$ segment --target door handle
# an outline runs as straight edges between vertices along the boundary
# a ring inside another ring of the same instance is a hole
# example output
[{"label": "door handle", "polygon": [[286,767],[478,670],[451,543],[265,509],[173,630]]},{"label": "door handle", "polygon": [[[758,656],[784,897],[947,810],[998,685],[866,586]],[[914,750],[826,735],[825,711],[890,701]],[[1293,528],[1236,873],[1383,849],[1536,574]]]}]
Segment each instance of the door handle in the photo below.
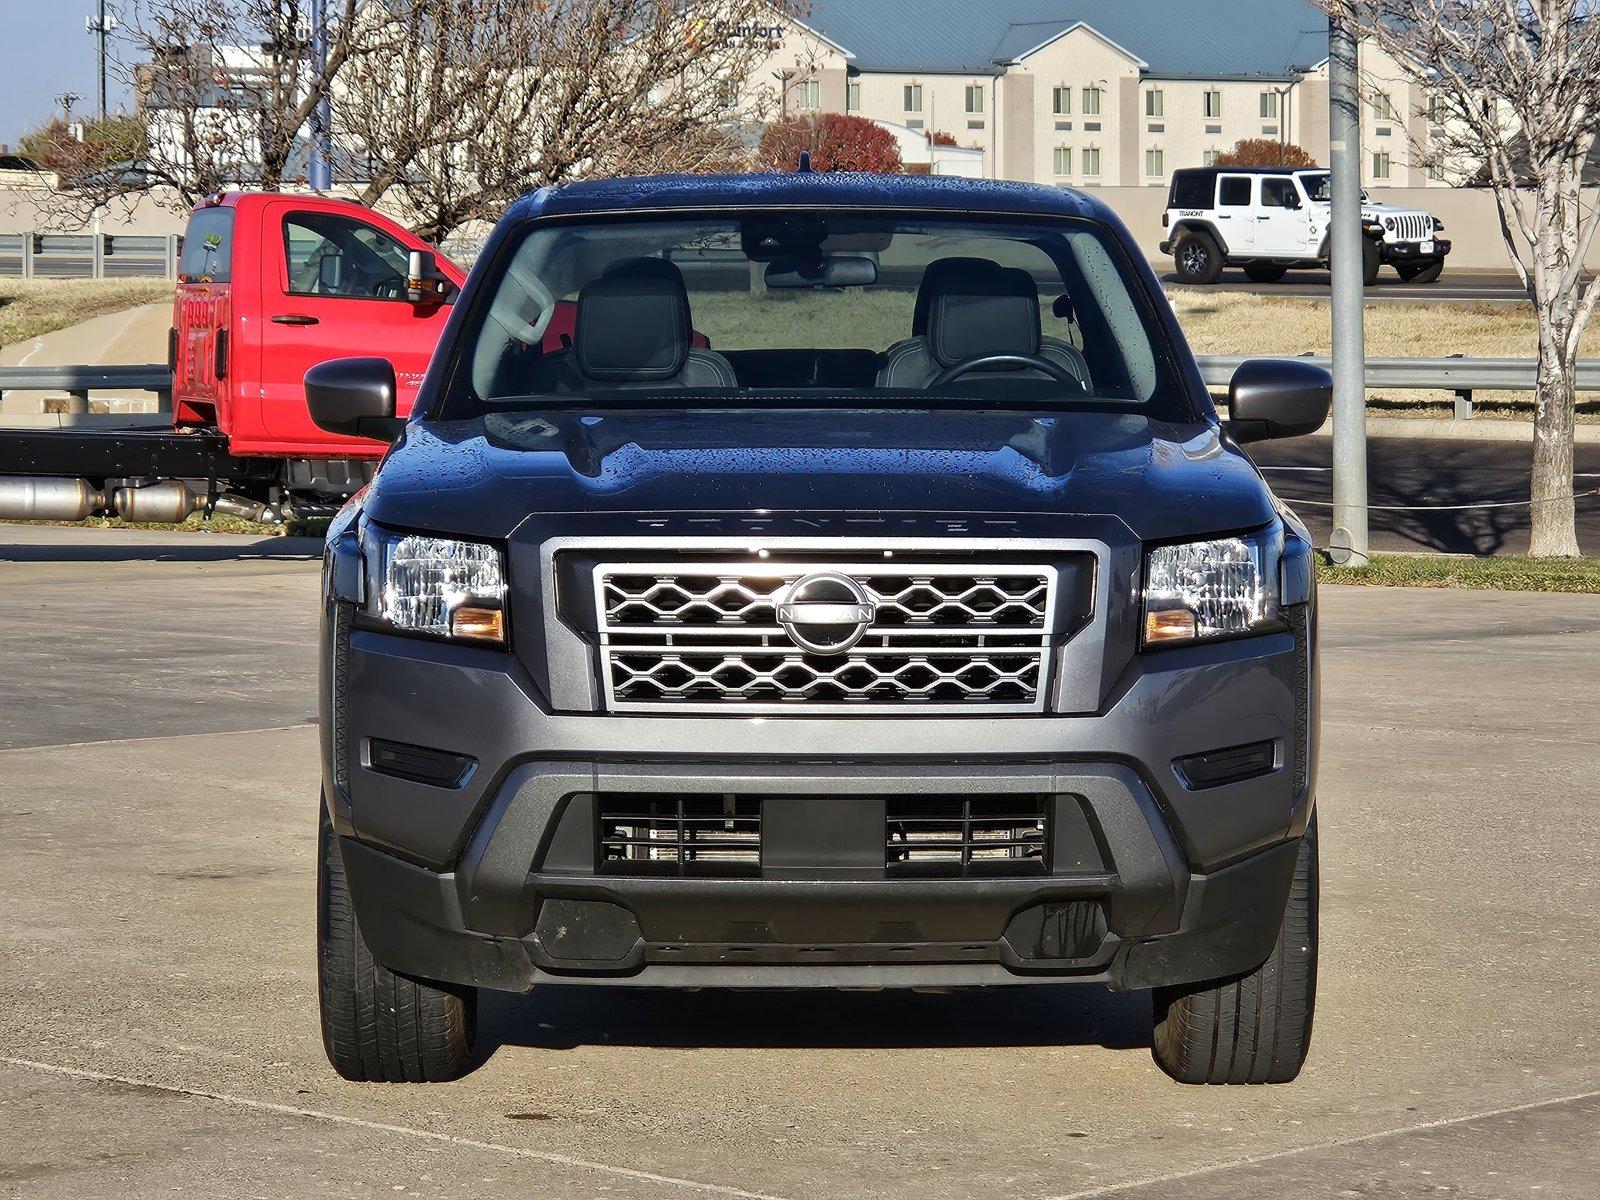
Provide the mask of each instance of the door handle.
[{"label": "door handle", "polygon": [[319,324],[319,318],[305,314],[292,314],[282,314],[271,317],[271,323],[294,326],[311,326]]},{"label": "door handle", "polygon": [[1255,218],[1259,221],[1266,221],[1271,218],[1267,215],[1259,215]]}]

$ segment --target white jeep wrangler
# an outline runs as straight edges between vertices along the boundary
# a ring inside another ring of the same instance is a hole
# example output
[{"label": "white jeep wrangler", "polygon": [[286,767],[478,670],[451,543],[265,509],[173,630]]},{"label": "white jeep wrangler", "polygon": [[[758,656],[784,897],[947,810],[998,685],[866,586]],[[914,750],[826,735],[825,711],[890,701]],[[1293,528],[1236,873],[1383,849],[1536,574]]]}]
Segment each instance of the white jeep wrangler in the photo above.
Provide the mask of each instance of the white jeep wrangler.
[{"label": "white jeep wrangler", "polygon": [[[1178,279],[1190,285],[1214,283],[1225,266],[1240,266],[1255,283],[1275,282],[1291,269],[1328,269],[1331,177],[1323,168],[1211,168],[1180,169],[1173,176],[1162,226],[1169,231],[1159,250],[1174,257]],[[1442,238],[1443,223],[1426,211],[1372,203],[1363,191],[1362,215],[1364,281],[1374,283],[1381,265],[1392,265],[1405,283],[1429,284],[1439,279],[1451,244]]]}]

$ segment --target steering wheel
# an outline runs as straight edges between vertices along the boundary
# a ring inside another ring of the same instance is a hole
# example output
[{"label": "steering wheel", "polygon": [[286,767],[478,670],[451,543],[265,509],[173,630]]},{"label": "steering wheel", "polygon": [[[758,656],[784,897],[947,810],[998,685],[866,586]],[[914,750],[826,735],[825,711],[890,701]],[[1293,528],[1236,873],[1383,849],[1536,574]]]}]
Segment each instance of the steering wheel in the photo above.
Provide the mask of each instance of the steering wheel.
[{"label": "steering wheel", "polygon": [[1059,383],[1082,389],[1082,382],[1069,368],[1038,355],[1018,353],[998,353],[975,355],[946,367],[925,386],[930,389],[941,386],[980,368],[1017,368],[1030,367],[1043,372]]},{"label": "steering wheel", "polygon": [[372,294],[375,298],[386,299],[398,299],[404,294],[404,281],[396,276],[388,276],[376,280],[372,287]]}]

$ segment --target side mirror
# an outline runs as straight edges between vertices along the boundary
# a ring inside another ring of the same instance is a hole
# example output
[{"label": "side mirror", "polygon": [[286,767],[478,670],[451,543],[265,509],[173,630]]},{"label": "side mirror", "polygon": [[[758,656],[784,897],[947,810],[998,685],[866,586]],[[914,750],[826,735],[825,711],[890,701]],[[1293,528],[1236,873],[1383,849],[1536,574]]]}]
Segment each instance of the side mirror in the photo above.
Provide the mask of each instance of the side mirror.
[{"label": "side mirror", "polygon": [[1301,436],[1318,431],[1328,418],[1332,397],[1332,378],[1328,370],[1310,363],[1288,359],[1252,359],[1239,364],[1229,384],[1229,419],[1226,426],[1235,441],[1242,443]]},{"label": "side mirror", "polygon": [[387,359],[366,357],[328,360],[313,367],[306,373],[305,384],[308,408],[315,425],[330,433],[392,443],[404,429],[405,419],[396,416],[396,376],[392,365]]},{"label": "side mirror", "polygon": [[412,250],[408,254],[406,289],[406,299],[414,305],[438,305],[444,303],[452,286],[449,280],[438,268],[436,255],[432,251]]}]

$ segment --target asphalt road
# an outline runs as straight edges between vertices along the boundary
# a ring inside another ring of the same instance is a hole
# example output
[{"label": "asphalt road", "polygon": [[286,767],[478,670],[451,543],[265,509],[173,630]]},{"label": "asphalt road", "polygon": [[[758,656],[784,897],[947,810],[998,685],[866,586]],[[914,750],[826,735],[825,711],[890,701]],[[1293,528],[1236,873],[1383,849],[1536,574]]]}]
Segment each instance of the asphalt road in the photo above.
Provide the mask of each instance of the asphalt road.
[{"label": "asphalt road", "polygon": [[[1522,503],[1529,499],[1531,446],[1527,441],[1373,438],[1368,441],[1369,505],[1413,506],[1417,511],[1372,511],[1369,515],[1372,545],[1376,550],[1436,550],[1454,553],[1527,553],[1530,509],[1526,506],[1473,508],[1457,511],[1433,506]],[[1285,499],[1314,532],[1318,545],[1325,546],[1331,526],[1332,444],[1328,436],[1258,444],[1247,447],[1278,495]],[[1600,495],[1577,500],[1580,547],[1588,554],[1600,554]],[[1576,446],[1574,487],[1579,492],[1600,488],[1600,443],[1588,442]]]},{"label": "asphalt road", "polygon": [[345,1085],[325,1066],[316,1028],[313,957],[314,730],[311,725],[317,562],[298,545],[196,536],[0,527],[31,561],[0,562],[0,746],[0,1087],[0,1195],[32,1198],[179,1195],[533,1197],[619,1196],[1136,1198],[1451,1197],[1460,1200],[1593,1197],[1600,1130],[1599,841],[1590,690],[1600,663],[1600,597],[1334,588],[1323,591],[1322,963],[1312,1059],[1299,1083],[1274,1089],[1179,1088],[1150,1063],[1148,998],[1063,987],[955,995],[559,992],[487,1004],[482,1065],[463,1082],[435,1088]]},{"label": "asphalt road", "polygon": [[[1526,303],[1526,295],[1512,272],[1453,271],[1448,265],[1439,281],[1430,285],[1404,284],[1390,268],[1382,268],[1377,283],[1365,289],[1365,298],[1370,301]],[[1301,298],[1327,299],[1330,294],[1330,277],[1327,271],[1292,271],[1277,283],[1261,284],[1250,281],[1240,269],[1228,269],[1213,286],[1222,290]],[[1159,277],[1168,287],[1188,287],[1173,272],[1170,259],[1156,259],[1153,264]]]}]

